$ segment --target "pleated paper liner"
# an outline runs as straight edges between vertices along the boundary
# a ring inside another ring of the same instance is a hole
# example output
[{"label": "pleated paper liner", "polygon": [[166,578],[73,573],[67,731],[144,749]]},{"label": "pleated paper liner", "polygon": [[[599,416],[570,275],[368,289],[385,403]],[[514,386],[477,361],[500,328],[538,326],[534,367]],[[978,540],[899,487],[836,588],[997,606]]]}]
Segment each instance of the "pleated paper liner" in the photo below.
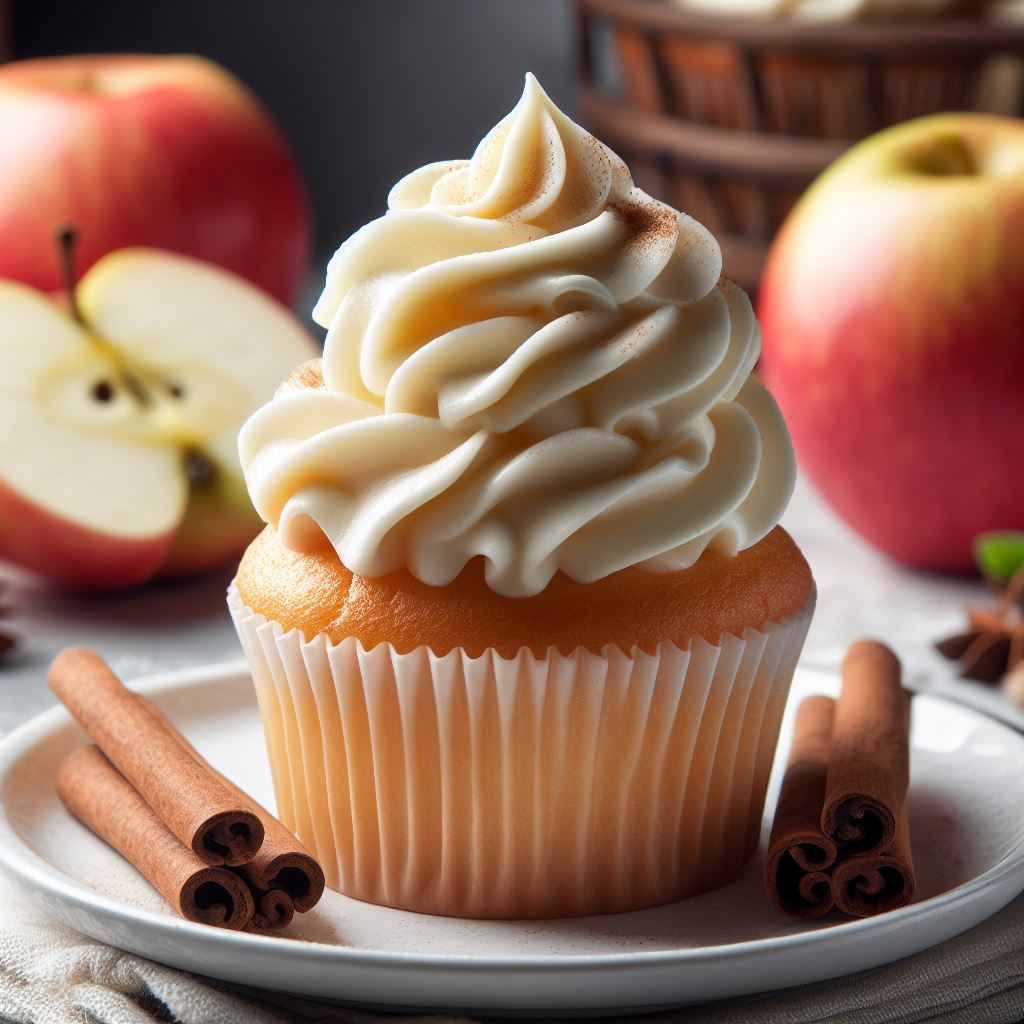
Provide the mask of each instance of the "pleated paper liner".
[{"label": "pleated paper liner", "polygon": [[577,0],[583,75],[582,113],[586,124],[625,159],[644,188],[702,221],[722,241],[726,273],[748,289],[755,289],[769,242],[804,189],[828,164],[855,141],[892,124],[948,109],[1015,115],[1024,113],[1024,24],[991,22],[975,17],[835,24],[705,15],[662,0]]},{"label": "pleated paper liner", "polygon": [[652,654],[609,649],[534,657],[527,650],[508,660],[489,650],[475,659],[458,650],[439,657],[424,647],[402,655],[385,643],[367,651],[354,637],[332,645],[323,634],[308,641],[247,608],[232,587],[228,603],[252,669],[281,818],[319,858],[331,887],[358,899],[413,911],[451,916],[516,919],[611,913],[666,903],[716,887],[737,874],[757,847],[766,788],[788,691],[813,610],[814,595],[796,615],[713,645],[697,637],[686,652],[666,641]]}]

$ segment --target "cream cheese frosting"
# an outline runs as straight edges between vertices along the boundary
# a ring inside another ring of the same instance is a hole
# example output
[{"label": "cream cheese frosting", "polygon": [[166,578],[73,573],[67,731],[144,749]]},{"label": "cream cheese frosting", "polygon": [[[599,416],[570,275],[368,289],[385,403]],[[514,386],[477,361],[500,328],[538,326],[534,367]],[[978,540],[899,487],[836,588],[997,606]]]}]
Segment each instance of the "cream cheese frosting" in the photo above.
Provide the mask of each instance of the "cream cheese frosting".
[{"label": "cream cheese frosting", "polygon": [[322,388],[285,389],[249,419],[240,436],[240,456],[254,505],[287,547],[303,552],[328,539],[349,571],[371,579],[403,568],[427,584],[441,586],[453,580],[471,559],[482,556],[488,586],[506,596],[539,594],[558,570],[585,584],[634,564],[655,572],[686,569],[709,547],[730,555],[757,542],[776,525],[793,490],[795,467],[789,436],[771,395],[750,374],[759,354],[760,331],[745,293],[721,276],[721,249],[703,226],[636,189],[622,160],[557,109],[531,74],[517,107],[482,140],[472,159],[431,164],[408,175],[391,190],[387,213],[355,233],[333,256],[314,318],[327,329]]}]

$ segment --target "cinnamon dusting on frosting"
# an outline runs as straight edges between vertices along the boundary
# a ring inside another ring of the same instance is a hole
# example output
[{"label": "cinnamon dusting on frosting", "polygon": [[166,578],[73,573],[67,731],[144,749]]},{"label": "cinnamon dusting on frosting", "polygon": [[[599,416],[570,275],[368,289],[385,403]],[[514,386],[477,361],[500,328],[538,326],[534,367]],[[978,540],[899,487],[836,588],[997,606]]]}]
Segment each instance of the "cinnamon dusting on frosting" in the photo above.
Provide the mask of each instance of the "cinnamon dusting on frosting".
[{"label": "cinnamon dusting on frosting", "polygon": [[292,392],[310,389],[324,389],[324,384],[321,358],[316,358],[301,364],[293,370],[277,389],[275,397]]}]

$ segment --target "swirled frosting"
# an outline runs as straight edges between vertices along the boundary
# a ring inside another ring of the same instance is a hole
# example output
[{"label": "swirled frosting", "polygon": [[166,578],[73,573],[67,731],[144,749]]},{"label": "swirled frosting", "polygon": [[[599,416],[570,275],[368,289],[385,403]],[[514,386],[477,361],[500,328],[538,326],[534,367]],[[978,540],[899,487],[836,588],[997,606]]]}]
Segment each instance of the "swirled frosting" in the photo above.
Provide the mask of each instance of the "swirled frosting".
[{"label": "swirled frosting", "polygon": [[518,106],[483,139],[471,160],[431,164],[408,175],[391,190],[388,213],[355,233],[333,256],[314,318],[327,329],[321,387],[284,389],[247,422],[240,437],[240,455],[255,507],[288,547],[304,551],[329,540],[350,572],[371,578],[404,568],[428,585],[446,585],[474,558],[483,557],[487,584],[502,595],[527,596],[541,592],[557,571],[587,583],[632,565],[663,572],[687,568],[709,547],[731,554],[758,541],[777,524],[791,493],[795,472],[790,440],[774,401],[750,374],[759,352],[759,330],[746,294],[722,278],[720,248],[703,226],[636,189],[622,160],[557,109],[531,75]]}]

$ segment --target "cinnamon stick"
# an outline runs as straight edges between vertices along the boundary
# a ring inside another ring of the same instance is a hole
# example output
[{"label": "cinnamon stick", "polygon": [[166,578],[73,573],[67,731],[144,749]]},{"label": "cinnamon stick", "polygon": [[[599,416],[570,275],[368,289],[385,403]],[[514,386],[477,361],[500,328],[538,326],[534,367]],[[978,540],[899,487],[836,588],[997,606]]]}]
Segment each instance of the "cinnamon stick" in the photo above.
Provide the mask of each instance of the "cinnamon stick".
[{"label": "cinnamon stick", "polygon": [[909,829],[905,809],[901,808],[897,818],[897,831],[893,846],[884,852],[856,856],[838,863],[833,873],[832,890],[836,907],[851,916],[866,917],[896,909],[910,903],[914,897],[916,882],[911,853]]},{"label": "cinnamon stick", "polygon": [[797,711],[793,739],[772,828],[765,871],[765,882],[770,898],[780,910],[802,919],[812,919],[827,914],[833,905],[832,882],[829,872],[837,855],[835,844],[821,833],[820,823],[828,769],[835,705],[832,698],[813,695],[802,702]]},{"label": "cinnamon stick", "polygon": [[851,646],[842,665],[843,685],[837,702],[821,696],[807,698],[798,708],[793,740],[769,844],[765,878],[769,896],[780,910],[804,919],[826,914],[833,906],[847,914],[861,918],[901,907],[912,901],[916,885],[911,849],[906,801],[909,778],[909,695],[901,686],[899,661],[886,646],[864,639]]},{"label": "cinnamon stick", "polygon": [[228,779],[207,763],[180,732],[167,721],[167,727],[196,761],[201,764],[227,789],[236,797],[240,805],[246,808],[259,818],[264,828],[264,842],[251,859],[236,869],[246,880],[255,894],[262,894],[261,898],[270,892],[282,892],[288,897],[296,912],[305,913],[319,902],[325,888],[325,876],[322,868],[297,837],[274,816]]},{"label": "cinnamon stick", "polygon": [[266,838],[264,844],[250,862],[236,869],[257,891],[279,891],[287,895],[296,912],[305,913],[318,903],[325,889],[325,877],[322,867],[287,828],[255,803],[247,800],[247,806],[260,815],[264,823]]},{"label": "cinnamon stick", "polygon": [[55,659],[48,673],[49,686],[120,773],[134,787],[168,829],[205,864],[235,866],[250,860],[263,844],[265,829],[258,815],[240,803],[237,795],[225,786],[210,768],[179,742],[178,733],[151,703],[126,688],[94,650],[68,649]]},{"label": "cinnamon stick", "polygon": [[180,914],[188,920],[231,929],[241,929],[250,923],[254,915],[253,899],[245,882],[228,868],[205,864],[169,830],[146,801],[94,745],[76,749],[65,759],[58,773],[57,786],[60,799],[74,816],[127,859]]},{"label": "cinnamon stick", "polygon": [[248,927],[256,931],[269,931],[284,928],[292,921],[295,910],[294,904],[290,896],[282,890],[261,891],[250,888],[250,893],[254,901],[255,911]]},{"label": "cinnamon stick", "polygon": [[[325,889],[325,876],[321,866],[289,829],[232,782],[215,770],[150,701],[126,688],[93,651],[69,651],[57,657],[50,671],[51,686],[111,761],[111,749],[126,746],[117,729],[124,719],[103,714],[96,702],[101,700],[120,714],[130,713],[135,731],[131,750],[122,753],[122,760],[137,769],[140,755],[148,758],[150,785],[178,818],[186,820],[180,831],[194,838],[190,845],[206,850],[210,840],[199,831],[206,822],[199,810],[189,817],[181,802],[188,799],[181,790],[179,773],[183,771],[198,782],[199,798],[215,793],[220,807],[230,808],[232,814],[256,824],[249,835],[259,837],[258,849],[247,848],[244,855],[224,862],[237,870],[261,900],[269,892],[284,892],[295,912],[304,913],[317,904]],[[154,761],[153,748],[171,752],[166,762]],[[141,789],[131,771],[122,771],[149,801],[149,795]],[[73,697],[81,713],[71,706],[63,694]],[[171,825],[162,808],[152,804],[160,816]]]},{"label": "cinnamon stick", "polygon": [[876,641],[862,640],[852,645],[842,663],[842,692],[836,706],[820,830],[834,842],[841,857],[876,855],[893,847],[909,784],[909,694],[902,689],[900,663],[891,650]]}]

